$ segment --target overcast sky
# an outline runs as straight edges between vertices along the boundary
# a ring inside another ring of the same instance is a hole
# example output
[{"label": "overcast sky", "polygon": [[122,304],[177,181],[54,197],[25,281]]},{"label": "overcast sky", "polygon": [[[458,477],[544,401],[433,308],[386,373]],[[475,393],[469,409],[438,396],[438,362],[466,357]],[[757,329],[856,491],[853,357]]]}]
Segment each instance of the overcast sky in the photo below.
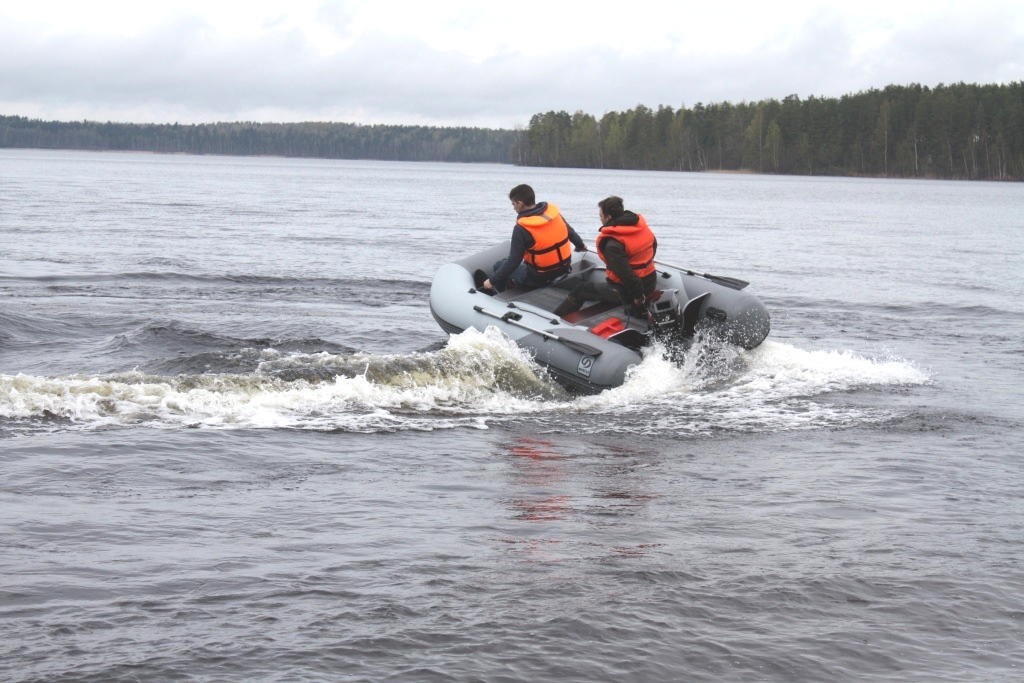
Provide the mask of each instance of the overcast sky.
[{"label": "overcast sky", "polygon": [[179,2],[0,0],[0,113],[44,118],[161,122],[329,120],[380,123],[500,126],[526,124],[533,113],[555,109],[582,110],[598,115],[635,106],[781,98],[789,94],[834,96],[891,83],[1007,82],[1024,80],[1024,1],[900,2],[896,0],[701,2],[515,0],[507,3],[436,0],[421,2],[290,0],[286,2],[193,0]]}]

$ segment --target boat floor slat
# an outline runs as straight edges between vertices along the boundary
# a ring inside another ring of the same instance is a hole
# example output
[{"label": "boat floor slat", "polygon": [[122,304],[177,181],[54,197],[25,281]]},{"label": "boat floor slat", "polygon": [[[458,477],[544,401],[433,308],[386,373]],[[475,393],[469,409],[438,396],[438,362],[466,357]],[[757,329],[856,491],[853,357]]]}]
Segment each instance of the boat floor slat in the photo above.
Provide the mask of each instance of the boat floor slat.
[{"label": "boat floor slat", "polygon": [[[554,310],[566,297],[566,291],[555,289],[551,287],[539,288],[541,289],[527,290],[515,289],[506,291],[498,295],[502,300],[520,302],[532,305],[543,309],[550,312]],[[510,294],[510,296],[501,296],[506,294]]]}]

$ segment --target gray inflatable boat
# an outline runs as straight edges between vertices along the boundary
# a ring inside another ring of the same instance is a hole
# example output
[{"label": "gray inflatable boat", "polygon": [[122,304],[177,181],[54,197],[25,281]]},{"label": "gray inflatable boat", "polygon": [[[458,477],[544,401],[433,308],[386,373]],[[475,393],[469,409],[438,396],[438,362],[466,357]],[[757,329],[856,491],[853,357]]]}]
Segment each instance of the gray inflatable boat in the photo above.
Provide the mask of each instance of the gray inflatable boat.
[{"label": "gray inflatable boat", "polygon": [[604,265],[593,252],[574,253],[571,272],[559,281],[538,289],[511,288],[493,295],[478,289],[481,273],[489,278],[494,263],[508,255],[509,241],[441,267],[433,281],[430,294],[430,312],[443,330],[452,335],[473,327],[481,332],[493,325],[534,356],[536,361],[547,368],[553,378],[572,392],[597,393],[623,384],[628,369],[642,362],[640,349],[656,337],[672,344],[683,344],[697,332],[712,333],[724,342],[749,349],[760,345],[770,331],[770,316],[759,298],[742,290],[746,282],[683,270],[658,263],[658,286],[647,317],[630,316],[621,304],[589,303],[580,311],[559,319],[552,312],[574,286],[586,280],[603,281],[606,276]]}]

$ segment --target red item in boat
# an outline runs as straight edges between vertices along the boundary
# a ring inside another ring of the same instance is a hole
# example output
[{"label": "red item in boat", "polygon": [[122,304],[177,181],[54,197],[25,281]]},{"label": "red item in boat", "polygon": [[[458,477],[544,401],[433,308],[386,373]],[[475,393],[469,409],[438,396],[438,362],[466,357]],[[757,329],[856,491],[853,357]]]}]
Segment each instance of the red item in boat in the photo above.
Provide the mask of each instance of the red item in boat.
[{"label": "red item in boat", "polygon": [[606,339],[615,334],[625,329],[625,328],[621,320],[613,317],[591,328],[591,332]]}]

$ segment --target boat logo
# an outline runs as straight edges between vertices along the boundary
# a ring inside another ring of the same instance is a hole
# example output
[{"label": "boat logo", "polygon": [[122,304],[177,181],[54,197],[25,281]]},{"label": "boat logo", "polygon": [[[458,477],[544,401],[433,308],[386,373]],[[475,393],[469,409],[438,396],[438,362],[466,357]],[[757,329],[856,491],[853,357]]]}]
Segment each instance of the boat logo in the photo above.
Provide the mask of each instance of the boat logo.
[{"label": "boat logo", "polygon": [[591,356],[584,355],[579,362],[577,370],[578,374],[588,377],[590,376],[595,358]]}]

